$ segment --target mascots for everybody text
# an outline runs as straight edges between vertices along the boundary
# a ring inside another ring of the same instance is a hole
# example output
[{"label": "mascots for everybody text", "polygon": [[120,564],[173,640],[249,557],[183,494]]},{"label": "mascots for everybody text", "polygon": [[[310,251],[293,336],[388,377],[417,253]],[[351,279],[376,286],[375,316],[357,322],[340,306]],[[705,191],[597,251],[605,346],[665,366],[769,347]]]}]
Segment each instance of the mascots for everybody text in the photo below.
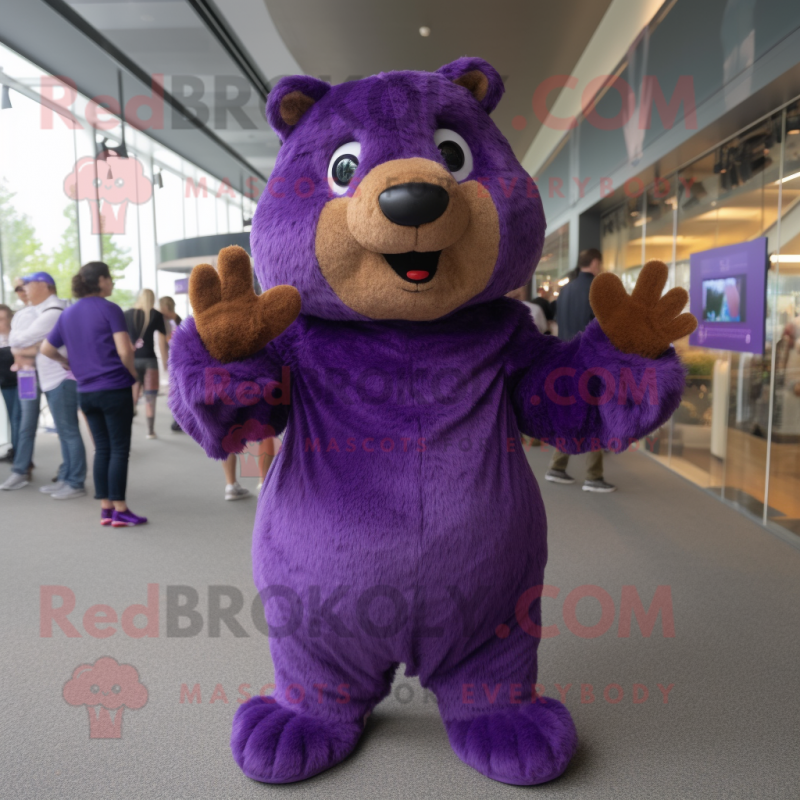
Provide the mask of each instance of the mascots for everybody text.
[{"label": "mascots for everybody text", "polygon": [[517,614],[520,597],[545,581],[546,521],[542,498],[521,446],[520,433],[541,438],[572,454],[600,446],[619,449],[664,423],[679,404],[685,373],[670,343],[694,329],[682,288],[663,293],[667,267],[655,261],[645,266],[630,297],[612,273],[595,278],[590,296],[597,319],[570,343],[538,333],[524,305],[503,295],[529,281],[541,253],[545,222],[538,190],[489,116],[504,92],[499,74],[481,58],[462,58],[434,72],[392,72],[335,86],[307,76],[284,78],[271,91],[266,114],[284,144],[253,221],[251,243],[256,275],[265,293],[254,294],[250,259],[240,247],[221,250],[218,267],[198,266],[191,275],[190,294],[195,316],[176,330],[171,346],[172,406],[177,422],[217,459],[267,430],[286,431],[282,450],[272,467],[259,499],[252,549],[254,580],[265,602],[276,686],[272,697],[255,696],[237,709],[230,746],[245,775],[268,784],[300,781],[335,765],[355,748],[371,711],[388,693],[398,664],[434,693],[453,749],[462,761],[494,780],[521,785],[545,782],[563,773],[577,745],[570,712],[556,700],[536,696],[539,599]]}]

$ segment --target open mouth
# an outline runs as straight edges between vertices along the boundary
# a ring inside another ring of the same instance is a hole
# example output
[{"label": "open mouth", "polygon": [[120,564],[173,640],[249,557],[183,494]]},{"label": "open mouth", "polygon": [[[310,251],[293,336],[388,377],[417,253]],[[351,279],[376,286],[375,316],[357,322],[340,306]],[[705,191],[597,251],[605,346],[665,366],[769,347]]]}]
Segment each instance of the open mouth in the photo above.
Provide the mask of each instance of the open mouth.
[{"label": "open mouth", "polygon": [[431,281],[436,274],[439,259],[441,251],[419,252],[413,251],[396,254],[384,254],[384,257],[393,270],[403,279],[413,284],[423,284]]}]

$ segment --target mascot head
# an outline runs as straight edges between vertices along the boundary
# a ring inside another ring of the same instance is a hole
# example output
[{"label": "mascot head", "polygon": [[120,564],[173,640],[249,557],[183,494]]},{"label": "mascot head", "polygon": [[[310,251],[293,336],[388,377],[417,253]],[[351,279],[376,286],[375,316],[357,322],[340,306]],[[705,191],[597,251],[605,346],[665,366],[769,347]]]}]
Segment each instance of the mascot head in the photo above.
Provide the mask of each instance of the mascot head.
[{"label": "mascot head", "polygon": [[489,116],[505,90],[496,70],[480,58],[462,58],[432,73],[407,71],[387,73],[335,86],[308,76],[282,78],[269,95],[266,116],[283,143],[274,170],[257,207],[251,234],[251,247],[261,287],[290,283],[300,291],[304,314],[339,320],[435,320],[463,307],[492,300],[528,282],[541,254],[545,222],[538,190]]}]

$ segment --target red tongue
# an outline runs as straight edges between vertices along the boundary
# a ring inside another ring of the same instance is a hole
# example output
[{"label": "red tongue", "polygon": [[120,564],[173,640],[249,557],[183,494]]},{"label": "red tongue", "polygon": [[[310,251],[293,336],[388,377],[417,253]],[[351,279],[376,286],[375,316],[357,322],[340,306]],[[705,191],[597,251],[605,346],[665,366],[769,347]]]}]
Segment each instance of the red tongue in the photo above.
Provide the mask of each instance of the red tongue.
[{"label": "red tongue", "polygon": [[421,270],[411,270],[406,273],[406,277],[411,280],[418,281],[423,280],[429,276],[429,272]]}]

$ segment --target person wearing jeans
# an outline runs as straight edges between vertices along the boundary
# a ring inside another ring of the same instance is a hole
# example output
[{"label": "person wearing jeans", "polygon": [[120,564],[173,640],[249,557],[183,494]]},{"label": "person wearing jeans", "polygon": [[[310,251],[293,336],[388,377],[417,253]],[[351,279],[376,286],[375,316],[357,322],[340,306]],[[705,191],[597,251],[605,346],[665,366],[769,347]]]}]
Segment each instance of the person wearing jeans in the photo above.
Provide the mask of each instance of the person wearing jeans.
[{"label": "person wearing jeans", "polygon": [[[40,491],[58,500],[72,499],[85,496],[84,482],[86,473],[85,452],[78,425],[76,402],[69,400],[74,394],[74,377],[57,364],[39,353],[40,344],[56,324],[67,304],[57,296],[55,281],[49,273],[41,271],[22,278],[29,307],[24,310],[27,315],[24,325],[18,325],[15,317],[9,337],[9,344],[18,362],[27,365],[26,360],[35,358],[37,377],[37,400],[21,400],[21,424],[18,438],[19,450],[16,454],[11,476],[0,488],[7,490],[23,488],[30,482],[29,472],[39,414],[40,393],[44,392],[47,396],[61,445],[62,463],[55,483],[41,487]],[[60,391],[64,382],[73,384]]]},{"label": "person wearing jeans", "polygon": [[81,408],[87,419],[95,442],[94,478],[96,498],[107,498],[112,501],[125,500],[128,468],[128,455],[130,448],[133,413],[133,397],[130,389],[109,389],[93,392],[82,392],[80,400]]},{"label": "person wearing jeans", "polygon": [[[78,421],[78,402],[77,383],[73,378],[66,378],[56,387],[45,392],[61,445],[62,463],[59,470],[55,488],[43,487],[41,491],[48,489],[53,499],[62,500],[85,495],[84,483],[87,471],[85,450]],[[68,487],[73,491],[68,491],[63,487]]]},{"label": "person wearing jeans", "polygon": [[[138,516],[129,509],[126,502],[128,463],[133,415],[133,400],[131,387],[135,381],[134,352],[122,310],[106,299],[113,292],[113,282],[107,265],[101,262],[90,262],[82,267],[72,282],[73,294],[80,299],[76,304],[65,310],[41,347],[43,354],[71,370],[77,381],[79,404],[86,417],[95,442],[94,474],[95,496],[101,503],[101,524],[116,527],[128,527],[147,523],[147,518]],[[66,345],[66,358],[58,351]]]},{"label": "person wearing jeans", "polygon": [[23,400],[17,397],[19,408],[19,427],[11,476],[0,487],[4,490],[10,490],[27,486],[31,479],[32,461],[36,434],[40,411],[41,393],[37,385],[37,392],[36,399],[27,399]]}]

